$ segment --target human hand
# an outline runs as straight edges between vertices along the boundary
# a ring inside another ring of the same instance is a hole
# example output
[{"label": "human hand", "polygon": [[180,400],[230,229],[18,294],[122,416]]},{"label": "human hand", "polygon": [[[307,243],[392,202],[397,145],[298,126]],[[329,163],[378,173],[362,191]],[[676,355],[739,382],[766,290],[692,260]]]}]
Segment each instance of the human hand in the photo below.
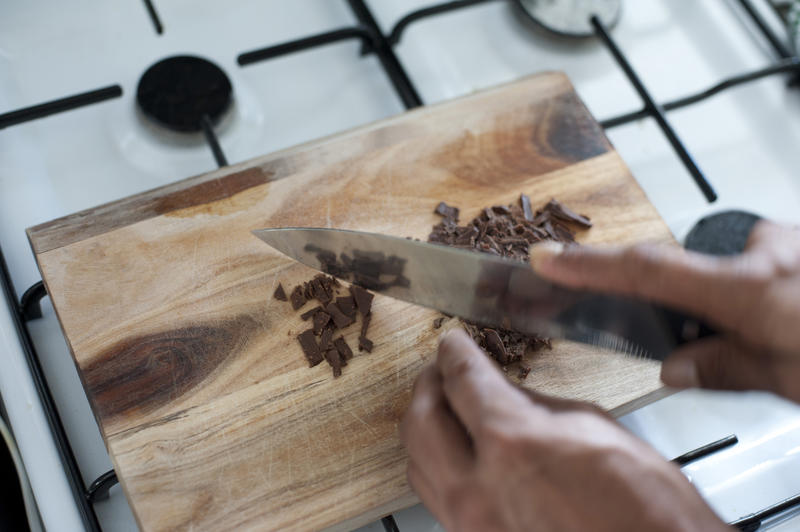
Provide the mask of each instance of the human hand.
[{"label": "human hand", "polygon": [[761,221],[754,227],[744,252],[735,257],[715,257],[686,251],[672,246],[646,245],[623,248],[565,247],[548,243],[531,248],[531,261],[538,273],[555,282],[573,287],[629,295],[647,299],[679,309],[703,319],[714,326],[721,334],[686,344],[674,352],[663,364],[661,377],[665,384],[678,388],[697,387],[737,390],[753,389],[768,390],[800,402],[800,230]]},{"label": "human hand", "polygon": [[401,438],[409,453],[408,481],[422,501],[447,530],[470,531],[657,531],[728,530],[677,468],[593,406],[587,404],[542,396],[513,386],[496,366],[462,330],[453,330],[443,338],[435,364],[425,369],[417,380],[411,402],[401,427]]}]

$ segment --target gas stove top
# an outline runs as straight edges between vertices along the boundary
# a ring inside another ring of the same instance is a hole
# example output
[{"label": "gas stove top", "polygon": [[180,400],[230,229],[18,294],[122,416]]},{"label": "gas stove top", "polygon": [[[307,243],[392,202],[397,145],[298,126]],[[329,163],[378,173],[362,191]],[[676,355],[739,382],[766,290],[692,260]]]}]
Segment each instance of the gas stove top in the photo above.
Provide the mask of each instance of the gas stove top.
[{"label": "gas stove top", "polygon": [[[402,112],[408,108],[442,101],[544,70],[564,70],[679,241],[702,216],[733,208],[792,223],[800,223],[800,149],[800,91],[786,85],[798,64],[780,21],[764,0],[659,0],[604,2],[596,22],[542,11],[535,1],[465,0],[435,4],[425,0],[233,2],[135,0],[111,6],[83,0],[59,11],[41,2],[10,2],[0,10],[0,243],[7,266],[6,290],[13,305],[0,305],[0,343],[9,354],[0,381],[2,397],[45,525],[53,529],[135,530],[136,523],[121,492],[49,300],[42,300],[42,317],[35,320],[39,275],[23,229],[67,214]],[[685,464],[684,469],[724,519],[732,521],[800,494],[800,410],[768,395],[683,392],[621,417],[623,423],[671,459],[720,439],[722,450]],[[437,529],[436,523],[419,505],[369,527],[376,529]],[[769,522],[782,530],[800,525],[781,517]],[[27,306],[18,306],[10,292],[21,294],[30,288]]]}]

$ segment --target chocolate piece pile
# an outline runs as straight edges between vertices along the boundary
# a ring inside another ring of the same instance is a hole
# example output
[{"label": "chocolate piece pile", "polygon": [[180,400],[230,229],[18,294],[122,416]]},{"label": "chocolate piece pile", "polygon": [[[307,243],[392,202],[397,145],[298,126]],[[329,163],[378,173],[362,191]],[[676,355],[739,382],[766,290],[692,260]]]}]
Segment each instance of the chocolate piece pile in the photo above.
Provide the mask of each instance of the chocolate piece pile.
[{"label": "chocolate piece pile", "polygon": [[[480,214],[463,227],[458,225],[459,209],[440,201],[434,212],[444,219],[434,227],[427,241],[465,249],[488,253],[527,262],[529,246],[538,242],[549,240],[573,244],[575,234],[572,227],[586,229],[592,225],[588,217],[576,213],[554,199],[533,213],[528,195],[522,194],[519,205],[485,207]],[[473,323],[463,322],[465,329],[484,351],[504,367],[521,361],[527,349],[536,349],[543,346],[550,346],[549,339],[527,335],[504,329],[483,328]],[[520,379],[526,378],[530,368],[521,365],[518,375]],[[434,329],[441,326],[441,319],[434,320]]]},{"label": "chocolate piece pile", "polygon": [[[311,327],[299,334],[297,338],[310,367],[314,367],[325,359],[332,368],[334,378],[340,376],[343,368],[354,354],[343,337],[333,338],[336,332],[349,326],[356,322],[359,313],[362,317],[362,323],[359,340],[359,351],[372,352],[373,344],[366,336],[371,317],[371,307],[373,295],[361,287],[353,285],[348,288],[349,295],[340,296],[341,284],[334,278],[319,273],[311,280],[295,287],[288,298],[294,310],[300,310],[308,301],[317,300],[319,305],[303,313],[300,317],[305,321],[311,320]],[[287,301],[287,296],[280,283],[274,293],[275,300]]]}]

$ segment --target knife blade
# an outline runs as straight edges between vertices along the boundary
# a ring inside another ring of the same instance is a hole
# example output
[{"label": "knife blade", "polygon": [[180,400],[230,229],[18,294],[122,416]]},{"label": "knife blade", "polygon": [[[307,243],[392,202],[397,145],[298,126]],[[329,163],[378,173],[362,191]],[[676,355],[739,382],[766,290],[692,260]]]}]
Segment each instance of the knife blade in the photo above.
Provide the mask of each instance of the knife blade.
[{"label": "knife blade", "polygon": [[711,329],[697,319],[646,301],[587,291],[575,290],[556,285],[537,275],[529,265],[493,255],[379,234],[338,229],[290,227],[254,230],[253,234],[278,251],[303,264],[378,293],[426,307],[488,327],[508,329],[523,333],[575,341],[613,350],[637,357],[662,360],[679,345],[711,333]]}]

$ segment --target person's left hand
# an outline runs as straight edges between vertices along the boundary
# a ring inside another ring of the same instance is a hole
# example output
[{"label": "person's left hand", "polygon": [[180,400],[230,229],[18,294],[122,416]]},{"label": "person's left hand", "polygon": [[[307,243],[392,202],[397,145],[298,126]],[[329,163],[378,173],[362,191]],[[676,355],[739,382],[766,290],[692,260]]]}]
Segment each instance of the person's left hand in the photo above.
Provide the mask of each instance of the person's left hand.
[{"label": "person's left hand", "polygon": [[670,463],[599,410],[587,404],[546,397],[515,387],[463,331],[454,329],[442,338],[436,363],[423,371],[417,380],[411,402],[401,427],[401,438],[409,452],[408,481],[422,501],[447,530],[474,531],[508,530],[603,531],[728,530],[675,465]]}]

